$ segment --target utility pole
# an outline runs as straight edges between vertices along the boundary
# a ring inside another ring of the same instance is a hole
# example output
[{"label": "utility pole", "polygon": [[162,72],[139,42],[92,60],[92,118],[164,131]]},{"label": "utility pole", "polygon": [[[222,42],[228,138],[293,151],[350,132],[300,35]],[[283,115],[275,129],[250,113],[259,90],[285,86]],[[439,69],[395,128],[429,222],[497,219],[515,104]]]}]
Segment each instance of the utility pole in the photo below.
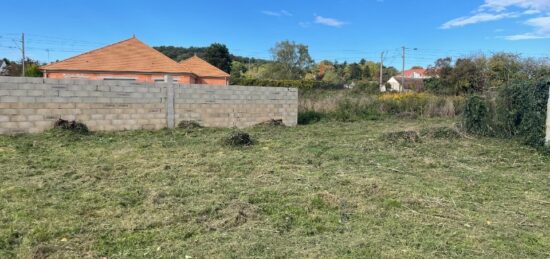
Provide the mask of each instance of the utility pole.
[{"label": "utility pole", "polygon": [[402,66],[402,75],[401,79],[400,92],[402,92],[404,88],[405,78],[405,71],[406,53],[406,48],[404,45],[402,48],[402,61],[403,59]]},{"label": "utility pole", "polygon": [[23,32],[22,34],[21,43],[22,49],[21,47],[22,55],[22,77],[25,77],[25,36]]},{"label": "utility pole", "polygon": [[384,52],[381,52],[381,56],[380,69],[380,90],[382,90],[384,85],[383,84],[383,70],[384,56]]}]

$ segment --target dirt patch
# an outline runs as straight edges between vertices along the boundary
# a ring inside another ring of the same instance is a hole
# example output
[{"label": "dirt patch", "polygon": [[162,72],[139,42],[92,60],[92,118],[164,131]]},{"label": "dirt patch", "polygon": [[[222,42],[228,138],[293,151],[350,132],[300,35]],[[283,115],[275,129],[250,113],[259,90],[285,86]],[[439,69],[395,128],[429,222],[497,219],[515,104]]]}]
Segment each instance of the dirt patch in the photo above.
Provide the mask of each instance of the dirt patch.
[{"label": "dirt patch", "polygon": [[220,230],[237,227],[257,218],[258,212],[258,208],[251,204],[246,202],[238,201],[234,201],[224,208],[218,211],[215,219],[207,221],[207,225],[210,230]]}]

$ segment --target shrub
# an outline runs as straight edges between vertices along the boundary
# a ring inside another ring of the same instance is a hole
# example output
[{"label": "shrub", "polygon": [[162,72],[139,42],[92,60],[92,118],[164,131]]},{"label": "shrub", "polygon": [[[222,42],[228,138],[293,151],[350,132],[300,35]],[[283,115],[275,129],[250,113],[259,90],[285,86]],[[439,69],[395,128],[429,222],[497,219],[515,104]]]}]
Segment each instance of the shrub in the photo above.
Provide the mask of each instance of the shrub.
[{"label": "shrub", "polygon": [[54,124],[54,129],[58,129],[82,134],[86,134],[90,132],[89,131],[88,127],[84,124],[73,120],[73,121],[64,120],[62,119],[58,119]]},{"label": "shrub", "polygon": [[202,127],[198,122],[194,121],[189,121],[183,120],[185,121],[180,121],[177,126],[178,128],[185,129],[193,129],[202,128]]},{"label": "shrub", "polygon": [[363,102],[362,100],[352,99],[345,99],[340,101],[337,105],[336,109],[330,114],[333,119],[340,121],[346,122],[350,122],[360,120],[374,120],[378,119],[380,114],[377,108],[373,103],[369,102]]},{"label": "shrub", "polygon": [[279,87],[289,87],[303,89],[305,90],[310,89],[340,89],[344,87],[340,84],[334,84],[322,81],[310,80],[270,80],[266,79],[244,78],[231,78],[231,85],[256,86]]},{"label": "shrub", "polygon": [[380,91],[380,87],[378,82],[360,81],[356,83],[352,91],[356,93],[357,93],[378,94]]},{"label": "shrub", "polygon": [[482,135],[491,135],[499,137],[518,137],[527,144],[537,147],[543,146],[545,142],[545,125],[548,99],[549,83],[543,82],[521,82],[507,85],[499,89],[496,93],[493,98],[484,98],[477,96],[472,96],[467,99],[464,115],[464,127],[469,132]]},{"label": "shrub", "polygon": [[303,125],[311,124],[314,123],[318,122],[323,119],[324,115],[322,113],[310,110],[306,110],[308,111],[300,112],[299,111],[298,118],[298,124]]},{"label": "shrub", "polygon": [[545,141],[545,130],[546,114],[548,99],[549,83],[543,82],[525,82],[523,83],[513,84],[502,88],[497,96],[498,100],[496,103],[496,121],[498,122],[499,132],[506,137],[515,136],[519,136],[528,144],[534,146],[543,146]]},{"label": "shrub", "polygon": [[226,145],[235,147],[250,146],[254,144],[255,142],[249,134],[245,132],[239,131],[235,131],[231,133],[223,140]]},{"label": "shrub", "polygon": [[490,127],[489,124],[489,111],[488,106],[484,98],[474,95],[468,98],[465,105],[464,114],[464,122],[463,126],[467,132],[477,134],[484,135],[488,135]]}]

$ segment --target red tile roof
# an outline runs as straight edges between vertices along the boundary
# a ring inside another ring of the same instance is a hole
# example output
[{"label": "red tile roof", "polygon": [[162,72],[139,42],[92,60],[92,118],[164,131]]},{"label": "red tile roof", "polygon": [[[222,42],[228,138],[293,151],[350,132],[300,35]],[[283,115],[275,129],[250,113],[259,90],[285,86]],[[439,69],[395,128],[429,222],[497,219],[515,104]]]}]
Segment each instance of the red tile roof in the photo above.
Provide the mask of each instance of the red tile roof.
[{"label": "red tile roof", "polygon": [[201,77],[229,77],[230,75],[222,70],[216,67],[204,60],[195,55],[195,56],[182,61],[180,63],[184,68]]},{"label": "red tile roof", "polygon": [[405,77],[412,77],[415,72],[421,76],[425,76],[426,72],[426,69],[420,68],[415,68],[413,69],[405,70],[404,75],[405,73]]},{"label": "red tile roof", "polygon": [[145,44],[134,37],[129,39],[98,49],[58,62],[47,65],[41,67],[41,69],[50,71],[54,70],[71,71],[90,71],[113,72],[133,72],[156,73],[192,73],[186,67],[179,64],[163,54]]}]

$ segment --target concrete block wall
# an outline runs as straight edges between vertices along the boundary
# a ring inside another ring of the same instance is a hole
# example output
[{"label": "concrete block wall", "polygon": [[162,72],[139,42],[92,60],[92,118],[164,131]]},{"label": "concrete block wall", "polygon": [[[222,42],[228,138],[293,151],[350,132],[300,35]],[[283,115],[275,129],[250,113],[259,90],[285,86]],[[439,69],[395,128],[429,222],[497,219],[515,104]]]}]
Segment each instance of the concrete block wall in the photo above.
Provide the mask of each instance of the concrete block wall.
[{"label": "concrete block wall", "polygon": [[57,119],[76,120],[85,123],[91,130],[96,131],[144,129],[160,129],[166,127],[164,96],[164,89],[155,85],[137,84],[131,82],[115,81],[95,81],[76,79],[52,79],[32,78],[0,77],[0,134],[29,133],[36,133],[52,128],[54,123]]},{"label": "concrete block wall", "polygon": [[202,125],[208,127],[234,127],[243,128],[252,126],[272,119],[283,120],[283,123],[288,126],[293,126],[297,125],[298,102],[298,90],[294,88],[266,87],[222,86],[184,85],[180,85],[175,88],[175,112],[176,122],[187,120],[197,121]]},{"label": "concrete block wall", "polygon": [[297,125],[298,93],[296,89],[286,88],[189,85],[174,85],[166,83],[151,84],[122,81],[101,81],[77,79],[56,79],[5,77],[0,77],[0,134],[37,133],[51,128],[57,119],[75,120],[85,123],[92,131],[108,131],[142,129],[159,129],[171,126],[167,117],[175,124],[183,120],[195,120],[205,126],[214,127],[247,127],[272,119],[282,119],[287,126]]}]

